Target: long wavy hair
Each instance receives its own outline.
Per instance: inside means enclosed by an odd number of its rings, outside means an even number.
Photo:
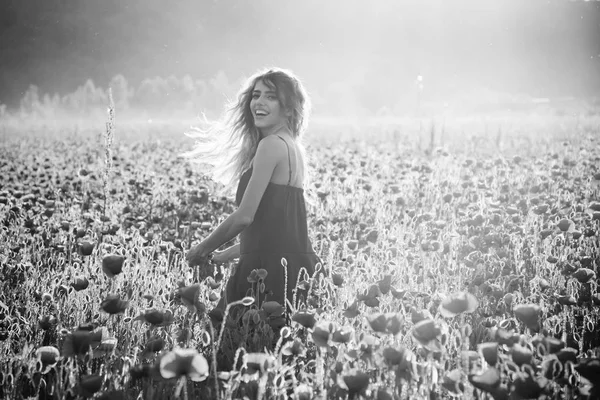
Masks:
[[[229,102],[223,115],[217,121],[210,121],[203,115],[204,128],[194,127],[184,134],[196,139],[194,149],[182,155],[205,167],[203,173],[215,181],[225,185],[226,191],[232,190],[241,176],[252,164],[261,137],[258,129],[255,125],[250,103],[255,85],[260,81],[275,91],[280,104],[284,109],[292,111],[287,121],[287,125],[301,153],[305,171],[303,184],[307,186],[309,179],[308,157],[302,141],[307,125],[310,112],[310,100],[307,93],[299,79],[289,70],[277,68],[271,68],[255,74],[249,78],[239,91],[235,100]]]

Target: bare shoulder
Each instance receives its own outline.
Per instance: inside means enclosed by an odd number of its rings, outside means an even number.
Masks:
[[[266,158],[270,159],[277,160],[281,158],[287,154],[286,152],[287,150],[285,142],[275,135],[271,135],[264,138],[259,142],[256,155],[261,158]]]

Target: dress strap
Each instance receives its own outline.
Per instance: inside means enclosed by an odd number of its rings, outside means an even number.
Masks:
[[[291,182],[292,176],[291,160],[290,155],[289,146],[287,143],[281,136],[277,135],[286,145],[287,150],[288,154],[289,172],[289,177],[287,185],[289,186]]]

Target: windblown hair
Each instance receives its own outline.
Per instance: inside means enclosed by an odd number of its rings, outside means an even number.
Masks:
[[[226,190],[231,190],[245,171],[251,166],[260,140],[260,133],[255,125],[250,103],[255,85],[260,81],[275,91],[280,104],[284,109],[292,111],[288,119],[287,124],[302,155],[305,173],[305,184],[309,173],[307,156],[301,140],[306,128],[310,111],[310,100],[300,81],[291,71],[277,68],[273,68],[257,73],[248,79],[246,83],[238,93],[237,99],[228,103],[224,114],[216,121],[208,121],[205,115],[203,121],[206,128],[192,127],[191,131],[184,134],[197,140],[194,149],[182,155],[202,165],[206,168],[203,173],[212,179],[225,185]]]

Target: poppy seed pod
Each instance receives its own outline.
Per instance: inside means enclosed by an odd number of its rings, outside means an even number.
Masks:
[[[253,304],[255,300],[253,297],[247,296],[242,299],[242,304],[245,306],[249,306]]]

